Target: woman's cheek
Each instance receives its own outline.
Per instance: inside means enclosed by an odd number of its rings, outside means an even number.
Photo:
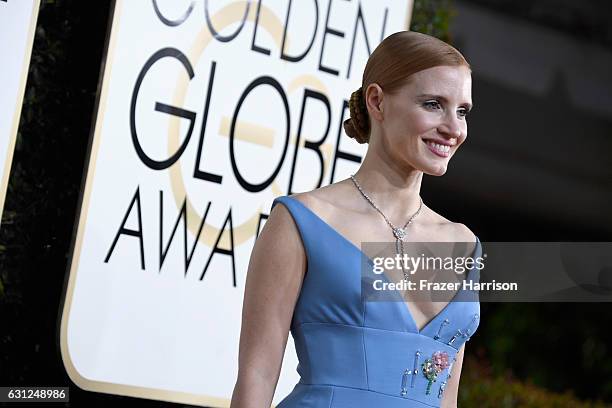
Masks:
[[[435,118],[423,118],[421,117],[415,121],[415,123],[418,127],[421,133],[431,132],[436,130],[437,129],[439,125],[439,121]]]

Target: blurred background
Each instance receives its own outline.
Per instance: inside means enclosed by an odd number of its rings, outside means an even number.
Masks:
[[[611,241],[612,225],[612,6],[608,0],[536,0],[530,1],[490,0],[415,0],[411,29],[436,36],[456,46],[472,64],[474,109],[469,117],[469,139],[442,178],[427,177],[423,185],[423,199],[449,219],[466,224],[484,241]],[[83,175],[110,10],[110,1],[43,0],[40,12],[0,235],[0,385],[70,386],[70,406],[99,406],[117,403],[151,407],[177,405],[81,391],[71,383],[63,367],[59,349],[60,305]],[[605,303],[539,303],[510,304],[482,303],[482,324],[467,346],[458,404],[464,407],[612,407],[612,345],[609,327],[612,323],[612,306]]]

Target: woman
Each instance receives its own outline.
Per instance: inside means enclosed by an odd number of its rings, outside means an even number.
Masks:
[[[420,192],[423,174],[438,176],[445,174],[449,161],[467,137],[466,117],[471,108],[471,73],[469,65],[457,50],[434,37],[408,31],[391,34],[373,52],[366,65],[361,88],[350,97],[350,118],[344,124],[345,132],[360,143],[369,143],[367,153],[358,171],[349,178],[309,192],[274,199],[269,218],[254,246],[248,270],[243,308],[238,377],[232,400],[232,408],[270,406],[277,383],[289,330],[293,335],[299,360],[300,381],[278,407],[455,407],[465,344],[479,324],[479,302],[364,302],[361,296],[361,261],[368,259],[358,245],[363,241],[448,242],[475,242],[474,254],[480,255],[480,242],[465,225],[449,221],[422,203]],[[474,269],[469,271],[467,279],[475,279]]]

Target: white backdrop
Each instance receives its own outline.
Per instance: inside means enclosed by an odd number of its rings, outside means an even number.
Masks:
[[[366,148],[345,136],[341,124],[348,116],[348,97],[359,86],[367,57],[383,37],[406,28],[412,2],[389,0],[354,2],[326,0],[292,1],[116,0],[87,175],[62,318],[61,337],[62,358],[69,375],[80,387],[96,391],[210,406],[228,406],[236,377],[243,291],[251,248],[276,196],[307,190],[342,179],[356,170]],[[295,350],[290,336],[274,400],[277,404],[297,382]]]
[[[33,41],[39,5],[39,0],[0,0],[0,62],[0,216],[3,208],[18,127]]]

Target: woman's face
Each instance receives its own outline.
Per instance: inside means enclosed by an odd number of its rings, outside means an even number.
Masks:
[[[394,165],[409,169],[415,169],[431,175],[444,175],[450,159],[467,137],[467,125],[466,116],[472,106],[471,95],[471,75],[468,67],[438,66],[415,73],[410,78],[409,82],[398,91],[392,94],[386,93],[376,84],[368,86],[374,88],[367,96],[370,107],[374,106],[370,113],[373,118],[372,125],[378,127],[379,138],[376,142],[384,151],[383,157],[388,156]]]

